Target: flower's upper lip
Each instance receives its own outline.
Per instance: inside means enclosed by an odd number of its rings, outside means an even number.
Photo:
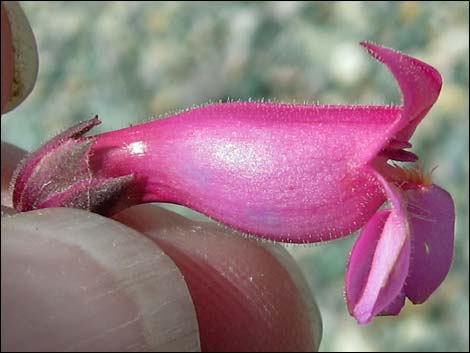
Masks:
[[[393,134],[389,138],[405,142],[409,140],[417,126],[438,98],[442,85],[442,80],[441,76],[437,70],[431,66],[417,59],[388,48],[382,47],[369,42],[361,42],[360,44],[375,58],[385,64],[394,76],[399,86],[402,96],[403,103],[401,107],[402,113],[392,130]]]
[[[442,84],[442,80],[438,70],[419,60],[391,49],[376,45],[370,42],[359,43],[376,59],[386,65],[393,75],[399,86],[402,97],[402,105],[397,106],[361,105],[357,106],[347,105],[305,105],[304,108],[327,111],[342,110],[367,110],[380,112],[377,117],[386,115],[390,122],[383,132],[380,143],[371,148],[368,163],[381,154],[394,160],[407,161],[417,161],[417,156],[403,149],[411,147],[408,142],[417,126],[438,98]],[[349,122],[349,118],[357,118],[357,116],[345,114],[343,122]],[[262,105],[267,105],[271,103],[258,103],[262,110]],[[303,105],[295,104],[296,108],[302,109]],[[290,103],[284,106],[292,106]],[[375,121],[369,121],[372,125]],[[185,116],[184,113],[178,115]],[[223,103],[227,105],[232,103]]]

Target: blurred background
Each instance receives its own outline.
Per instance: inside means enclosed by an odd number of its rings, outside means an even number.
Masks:
[[[362,40],[370,40],[405,52],[435,66],[444,77],[444,86],[438,102],[418,129],[411,142],[426,169],[438,166],[434,174],[434,181],[448,190],[455,198],[457,214],[455,259],[450,273],[443,285],[424,305],[414,306],[408,303],[399,318],[378,318],[369,326],[360,326],[348,315],[343,297],[343,278],[347,259],[355,236],[324,245],[288,247],[302,268],[314,292],[323,317],[324,333],[320,350],[328,351],[469,351],[469,345],[469,72],[469,2],[155,2],[24,2],[23,6],[37,38],[40,56],[39,79],[32,94],[23,105],[1,120],[1,139],[31,150],[59,131],[98,113],[103,123],[96,131],[105,131],[127,126],[195,105],[213,101],[270,99],[278,101],[341,104],[376,104],[399,103],[400,99],[396,85],[387,70],[369,57],[357,43]]]

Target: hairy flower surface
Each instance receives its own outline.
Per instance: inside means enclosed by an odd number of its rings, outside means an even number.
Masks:
[[[19,211],[58,206],[77,207],[108,215],[135,204],[159,201],[185,205],[243,232],[277,241],[302,243],[331,240],[363,228],[351,252],[346,275],[346,295],[349,311],[362,324],[381,314],[398,314],[407,296],[413,303],[422,303],[440,285],[449,270],[453,255],[454,209],[451,195],[431,182],[430,175],[415,167],[404,168],[389,161],[416,162],[419,157],[405,149],[412,147],[408,140],[438,97],[442,84],[440,75],[434,68],[416,59],[387,48],[368,43],[362,43],[372,56],[385,64],[398,82],[403,98],[402,106],[334,106],[257,103],[232,103],[207,105],[166,118],[123,129],[89,137],[82,136],[100,121],[96,118],[65,131],[32,154],[19,171],[14,185],[13,202]],[[387,207],[379,210],[387,199]]]

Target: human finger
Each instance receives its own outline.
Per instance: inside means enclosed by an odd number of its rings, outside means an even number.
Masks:
[[[1,298],[1,350],[32,351],[194,351],[199,349],[199,338],[196,318],[192,301],[182,274],[168,256],[153,242],[137,232],[119,223],[92,213],[74,209],[57,208],[39,210],[3,217],[1,224],[1,269],[2,275]]]
[[[239,233],[218,225],[205,222],[196,222],[159,207],[151,205],[141,205],[124,211],[114,218],[145,234],[155,241],[173,260],[182,272],[192,296],[196,309],[201,339],[201,347],[203,351],[310,351],[318,349],[321,336],[321,318],[310,291],[296,264],[283,248],[270,244],[265,244],[241,237]]]

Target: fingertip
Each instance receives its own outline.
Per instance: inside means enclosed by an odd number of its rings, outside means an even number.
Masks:
[[[155,206],[144,205],[131,208],[116,216],[118,220],[147,235],[152,239],[172,258],[184,275],[196,308],[201,338],[201,347],[203,351],[310,351],[318,349],[321,333],[321,318],[306,283],[290,256],[279,246],[271,244],[265,246],[259,242],[241,237],[239,233],[215,224],[195,222]]]
[[[1,296],[2,350],[37,351],[189,351],[199,350],[199,337],[193,303],[182,276],[174,264],[154,243],[132,229],[106,218],[81,210],[57,208],[27,212],[2,218],[2,230],[1,265],[2,279]]]

